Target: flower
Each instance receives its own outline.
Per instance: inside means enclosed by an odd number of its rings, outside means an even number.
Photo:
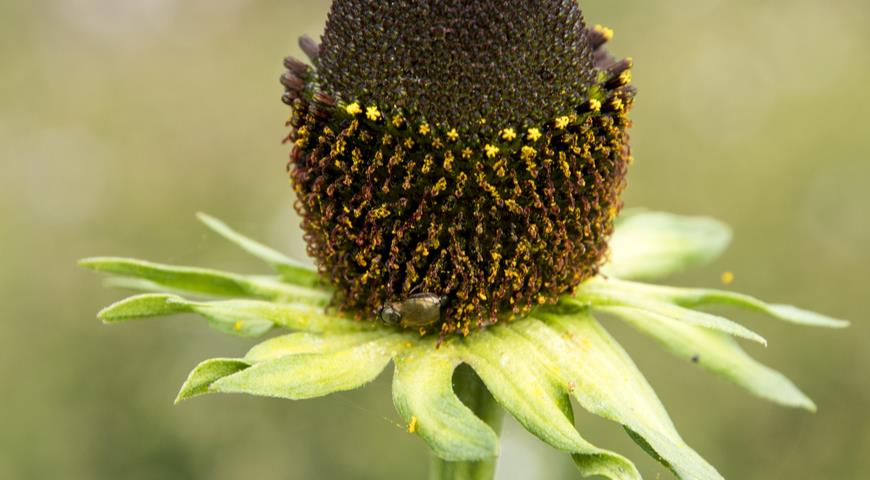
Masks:
[[[504,319],[521,316],[540,303],[555,304],[562,295],[596,274],[604,258],[614,219],[622,205],[620,198],[630,154],[627,130],[635,90],[630,84],[630,61],[613,59],[602,48],[613,33],[603,27],[587,28],[576,1],[383,2],[335,0],[320,44],[306,37],[302,42],[312,66],[292,57],[285,60],[284,101],[294,108],[287,139],[293,146],[289,167],[310,255],[336,293],[335,304],[364,318],[391,302],[401,302],[417,292],[444,298],[443,321],[424,327],[441,335],[469,332]]]
[[[626,169],[631,159],[627,130],[634,96],[629,59],[616,61],[601,48],[614,32],[601,26],[586,28],[575,0],[453,2],[334,0],[322,45],[304,36],[300,44],[314,65],[285,58],[284,99],[293,109],[287,141],[293,144],[289,167],[309,251],[318,268],[311,269],[203,214],[198,217],[211,229],[273,267],[275,276],[254,276],[104,256],[83,260],[81,265],[113,275],[110,285],[145,291],[107,307],[98,316],[107,323],[183,313],[199,314],[214,328],[240,337],[260,337],[278,328],[291,331],[256,344],[243,358],[215,358],[197,365],[182,386],[178,401],[209,393],[241,393],[301,400],[362,387],[393,363],[393,401],[409,432],[425,440],[436,457],[432,478],[486,479],[492,476],[502,409],[550,446],[570,453],[581,474],[617,480],[639,480],[637,467],[622,455],[594,446],[574,428],[570,396],[589,412],[623,425],[631,438],[681,479],[718,480],[721,475],[683,441],[657,396],[631,359],[599,321],[600,313],[620,319],[656,340],[677,356],[730,380],[754,394],[783,405],[814,410],[816,405],[785,377],[753,360],[734,338],[767,344],[757,332],[702,308],[719,304],[752,310],[795,324],[843,328],[847,322],[723,290],[687,289],[637,282],[659,278],[715,258],[730,241],[730,230],[715,220],[636,211],[620,214]]]
[[[786,406],[815,410],[813,402],[781,374],[753,360],[734,340],[740,338],[764,344],[762,336],[728,319],[701,311],[702,307],[723,305],[755,311],[787,322],[818,327],[844,327],[848,323],[786,305],[771,305],[751,297],[721,290],[675,288],[634,281],[662,277],[714,259],[730,241],[730,230],[715,220],[636,211],[620,216],[611,243],[611,254],[600,275],[583,283],[572,295],[563,295],[556,305],[540,305],[523,319],[496,324],[466,337],[450,336],[438,346],[439,339],[370,322],[356,321],[324,309],[334,292],[320,284],[318,273],[255,241],[247,238],[211,216],[198,216],[207,226],[274,268],[275,276],[249,276],[208,269],[164,265],[132,259],[102,257],[82,260],[81,265],[112,275],[110,285],[153,292],[132,296],[101,310],[99,318],[111,324],[164,315],[195,312],[214,328],[239,337],[260,337],[278,328],[292,331],[256,344],[244,358],[214,358],[198,365],[183,384],[177,402],[208,393],[242,393],[300,400],[363,387],[394,362],[393,401],[409,432],[425,440],[440,461],[435,463],[437,478],[456,478],[449,473],[465,468],[476,473],[465,478],[491,478],[492,460],[498,453],[499,406],[516,418],[526,429],[559,450],[570,452],[582,476],[598,475],[612,480],[639,479],[640,475],[628,458],[592,445],[574,428],[569,395],[590,412],[623,425],[631,437],[681,479],[722,479],[718,472],[684,442],[651,387],[627,354],[598,320],[600,313],[624,321],[688,362],[723,377],[761,397]]]

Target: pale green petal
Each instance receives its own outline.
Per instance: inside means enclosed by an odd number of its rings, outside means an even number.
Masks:
[[[109,257],[96,257],[80,260],[80,265],[102,272],[130,278],[143,280],[162,288],[173,292],[220,297],[251,297],[275,301],[290,302],[297,301],[323,306],[329,302],[331,294],[325,291],[286,284],[279,282],[208,269],[165,265],[136,259]]]
[[[405,335],[393,334],[349,349],[326,353],[303,354],[286,356],[262,362],[238,373],[223,378],[211,384],[210,391],[225,393],[240,393],[297,400],[320,397],[336,392],[356,389],[373,381],[384,369],[397,349],[407,341]]]
[[[383,330],[379,324],[369,321],[356,321],[327,313],[323,308],[302,304],[278,304],[269,302],[253,300],[227,300],[211,302],[190,302],[193,311],[208,318],[223,319],[230,321],[267,321],[277,326],[292,330],[312,332],[337,332]]]
[[[258,363],[275,359],[290,355],[310,353],[330,353],[349,349],[391,334],[387,331],[361,331],[359,332],[339,332],[327,334],[303,332],[298,332],[269,339],[253,347],[245,356],[245,360],[252,363]]]
[[[580,404],[590,412],[619,423],[635,434],[683,480],[722,480],[721,475],[682,440],[654,392],[638,369],[618,343],[589,314],[578,314],[572,318],[545,315],[546,323],[530,321],[517,322],[514,328],[536,344],[535,350],[546,354],[564,380],[574,385],[573,394]]]
[[[611,307],[603,309],[624,320],[640,331],[657,340],[673,353],[741,386],[758,396],[783,405],[815,411],[815,404],[783,375],[759,363],[744,352],[732,337],[706,329],[684,324],[654,313],[619,307]]]
[[[203,304],[186,300],[180,296],[168,294],[144,294],[127,298],[105,308],[98,314],[98,318],[107,323],[118,323],[131,320],[186,313],[199,313],[207,320],[210,326],[225,333],[243,337],[257,337],[264,334],[274,327],[274,323],[266,319],[251,317],[231,316],[216,314],[211,314],[208,304]]]
[[[118,323],[129,320],[184,313],[195,313],[205,318],[211,326],[230,334],[247,337],[259,336],[276,326],[292,330],[311,332],[334,332],[385,331],[373,322],[352,320],[328,314],[322,308],[303,304],[277,304],[269,302],[253,300],[232,300],[208,302],[189,301],[179,296],[170,294],[144,294],[127,298],[107,307],[98,314],[98,318],[107,323]]]
[[[657,212],[643,212],[630,215],[617,223],[614,234],[610,242],[610,261],[601,269],[604,275],[626,279],[657,279],[697,265],[708,263],[720,255],[731,241],[731,230],[721,222],[705,217],[689,217]]]
[[[200,212],[196,217],[209,228],[231,242],[237,245],[250,254],[265,262],[281,275],[283,280],[293,284],[310,287],[319,285],[320,281],[316,270],[312,267],[291,259],[277,250],[262,244],[239,233],[217,218]]]
[[[192,371],[182,387],[175,401],[177,403],[190,398],[208,393],[209,386],[219,379],[233,374],[250,367],[249,363],[245,361],[237,359],[211,359],[201,363]]]
[[[452,381],[454,371],[461,361],[452,347],[446,345],[436,350],[432,342],[425,342],[419,346],[406,351],[396,357],[393,381],[393,402],[397,410],[407,424],[413,426],[412,430],[427,442],[437,457],[453,462],[488,460],[498,454],[498,437],[492,428],[474,414],[454,393]]]
[[[565,302],[590,306],[594,309],[601,307],[618,306],[653,312],[688,324],[700,326],[757,342],[763,345],[767,345],[766,341],[762,336],[743,326],[725,318],[708,313],[691,310],[659,299],[655,297],[641,294],[637,292],[627,291],[621,287],[625,283],[613,280],[596,279],[590,280],[578,287],[573,298],[567,298]]]
[[[849,322],[833,318],[787,305],[776,305],[768,304],[756,298],[746,295],[727,291],[711,289],[681,288],[653,285],[615,280],[609,280],[620,291],[636,293],[666,301],[689,308],[693,308],[717,305],[732,306],[755,311],[782,320],[797,324],[820,327],[839,328],[849,327]]]
[[[632,463],[620,455],[595,447],[581,437],[566,413],[571,408],[567,393],[573,387],[560,374],[558,365],[549,361],[537,347],[515,332],[513,328],[536,321],[529,319],[510,326],[499,326],[486,331],[477,332],[461,343],[455,342],[456,348],[461,350],[464,359],[478,374],[497,401],[529,431],[553,447],[574,454],[577,464],[584,476],[598,475],[613,479],[639,479],[640,475]]]

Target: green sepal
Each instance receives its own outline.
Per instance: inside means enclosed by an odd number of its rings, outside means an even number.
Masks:
[[[570,409],[568,394],[572,389],[571,383],[559,374],[558,367],[516,330],[536,320],[528,319],[513,324],[497,326],[487,331],[478,332],[461,342],[456,343],[465,361],[475,370],[499,404],[530,432],[555,448],[571,453],[584,476],[598,475],[615,480],[641,479],[637,469],[631,462],[620,455],[595,447],[580,436],[566,412]]]
[[[706,264],[719,256],[729,244],[732,236],[730,227],[716,220],[705,217],[690,217],[658,212],[637,212],[618,220],[610,244],[610,259],[602,268],[603,275],[626,279],[658,279],[694,266]]]
[[[243,360],[235,359],[210,359],[199,364],[189,375],[178,394],[175,403],[178,403],[184,400],[209,393],[209,387],[216,381],[222,378],[236,373],[250,367],[250,363]]]
[[[165,291],[215,297],[244,297],[283,302],[303,302],[315,305],[326,305],[332,295],[327,291],[303,287],[215,270],[192,267],[174,266],[161,264],[135,259],[115,257],[95,257],[81,260],[79,265],[101,272],[132,279],[143,280],[138,285],[145,289],[149,286]]]
[[[270,265],[275,271],[281,275],[283,281],[293,284],[308,287],[315,287],[321,284],[316,270],[312,267],[291,259],[282,253],[261,243],[241,234],[222,221],[205,213],[197,213],[197,218],[210,229],[232,243],[240,247],[246,252]]]
[[[619,307],[610,307],[603,310],[622,319],[643,333],[653,338],[674,354],[738,385],[758,396],[786,406],[801,408],[811,411],[817,410],[815,404],[789,380],[780,373],[756,361],[743,350],[734,339],[727,335],[707,329],[684,324],[654,313]]]
[[[389,362],[395,351],[405,340],[401,334],[390,334],[373,341],[348,349],[324,353],[309,353],[285,356],[265,361],[232,375],[220,379],[213,383],[209,390],[213,392],[230,393],[239,393],[296,400],[309,399],[328,395],[336,392],[356,389],[373,381],[384,369]]]
[[[754,341],[766,346],[767,342],[762,336],[740,324],[719,316],[689,309],[650,295],[644,295],[640,292],[628,291],[620,287],[624,282],[596,278],[588,281],[577,288],[573,297],[563,299],[565,303],[591,306],[593,310],[601,307],[618,306],[653,312],[687,324],[696,325]]]
[[[454,392],[452,383],[454,371],[461,362],[454,348],[445,345],[436,350],[431,342],[423,342],[420,346],[403,351],[396,357],[392,391],[394,406],[411,430],[427,442],[435,455],[444,460],[454,462],[477,461],[490,459],[498,455],[499,449],[498,437],[494,430],[463,404]]]

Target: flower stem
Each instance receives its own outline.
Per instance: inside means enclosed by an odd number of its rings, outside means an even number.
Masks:
[[[455,372],[453,380],[454,390],[460,400],[492,428],[496,433],[500,432],[503,415],[503,411],[494,399],[483,383],[471,368],[466,365],[461,365]],[[449,462],[432,455],[430,465],[430,480],[492,480],[495,474],[496,456],[488,460],[476,462]]]

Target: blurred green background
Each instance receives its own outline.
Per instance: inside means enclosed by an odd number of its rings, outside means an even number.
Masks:
[[[96,310],[122,296],[102,288],[99,277],[75,267],[76,258],[98,254],[129,255],[160,261],[254,271],[261,267],[197,225],[192,215],[200,209],[219,216],[253,236],[304,257],[285,168],[288,149],[280,144],[288,109],[280,103],[281,58],[297,51],[295,39],[301,33],[320,34],[328,1],[275,0],[5,0],[0,3],[0,241],[0,479],[424,479],[426,448],[402,430],[391,406],[388,375],[362,391],[304,403],[220,395],[172,406],[174,395],[191,367],[207,357],[242,355],[252,342],[225,337],[193,319],[164,319],[109,328],[95,320]],[[792,377],[821,407],[816,415],[774,407],[669,356],[652,342],[614,322],[607,322],[657,389],[687,441],[731,479],[870,478],[870,331],[865,320],[870,262],[870,4],[864,0],[737,0],[603,1],[584,1],[587,20],[616,28],[612,51],[636,59],[635,82],[640,89],[633,133],[635,157],[626,204],[690,214],[708,214],[729,222],[737,231],[733,248],[716,264],[672,280],[676,284],[716,286],[723,270],[737,274],[733,288],[773,301],[791,302],[855,321],[848,331],[812,331],[749,315],[738,316],[772,340],[769,349],[748,346],[754,354]],[[577,479],[567,455],[549,450],[513,423],[507,423],[500,469],[502,479]],[[629,454],[650,479],[671,478],[613,425],[582,415],[578,427],[594,442]]]

